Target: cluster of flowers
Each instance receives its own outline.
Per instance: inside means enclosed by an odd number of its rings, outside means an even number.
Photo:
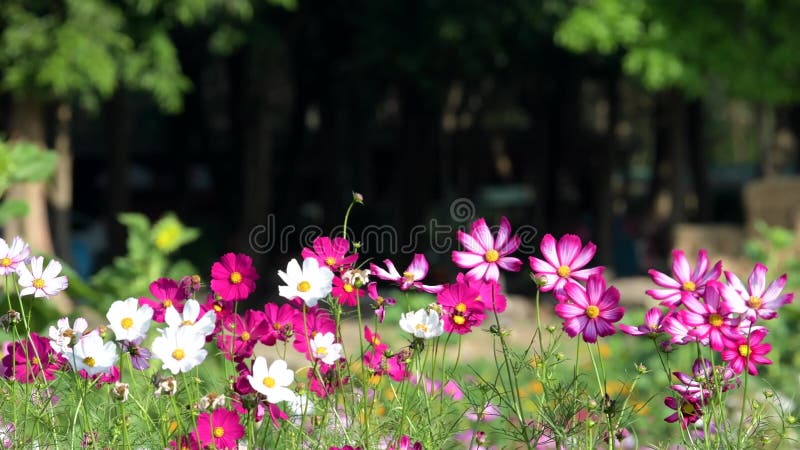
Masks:
[[[711,267],[706,251],[699,251],[694,271],[690,266],[683,251],[675,250],[673,254],[672,277],[655,270],[649,271],[652,281],[661,288],[647,291],[648,295],[659,301],[661,306],[652,308],[645,314],[645,323],[636,327],[622,325],[622,330],[631,335],[655,338],[665,334],[668,338],[660,343],[667,352],[675,345],[694,343],[718,354],[724,365],[716,367],[706,358],[697,358],[691,375],[679,372],[673,372],[680,382],[671,387],[678,395],[665,398],[665,405],[677,411],[665,420],[671,422],[681,421],[683,427],[698,421],[703,416],[703,409],[714,396],[739,385],[738,376],[744,372],[753,376],[758,375],[758,365],[772,364],[766,356],[772,345],[763,342],[769,331],[760,322],[776,318],[780,307],[793,301],[793,293],[782,293],[787,281],[785,273],[767,285],[767,267],[757,262],[745,285],[733,272],[722,270],[721,260]],[[718,281],[723,272],[725,283]]]

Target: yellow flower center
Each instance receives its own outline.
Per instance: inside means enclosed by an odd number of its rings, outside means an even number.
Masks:
[[[214,303],[213,308],[217,314],[223,310],[223,307],[219,304],[215,304]]]
[[[750,356],[751,350],[748,344],[743,344],[738,346],[737,350],[738,350],[739,355],[746,358]]]
[[[493,263],[497,261],[498,260],[500,256],[498,251],[494,249],[490,249],[492,250],[487,251],[484,256],[485,261],[489,263]]]
[[[376,336],[373,336],[372,339],[372,345],[375,346],[379,346],[381,343],[380,339]]]
[[[458,325],[462,325],[464,324],[466,320],[463,316],[459,315],[454,315],[453,318],[453,322],[457,324]]]
[[[414,280],[414,274],[410,272],[407,271],[403,273],[403,276],[407,282],[413,282]]]
[[[316,353],[318,354],[316,355],[324,356],[328,354],[327,348],[325,347],[317,347]]]
[[[243,341],[247,341],[250,340],[251,336],[249,332],[246,331],[241,334],[241,338]]]
[[[185,357],[185,353],[184,350],[180,349],[175,349],[172,353],[172,357],[176,360],[180,361],[181,360]]]
[[[760,297],[756,296],[751,296],[747,303],[750,308],[754,309],[758,309],[760,308],[762,304],[762,300]]]
[[[173,306],[173,304],[172,300],[168,299],[167,299],[163,301],[163,305],[165,308],[169,308],[169,307]]]
[[[681,406],[681,412],[685,415],[693,415],[696,411],[696,410],[693,405],[689,402],[684,402]]]
[[[343,285],[343,290],[348,293],[349,293],[353,292],[354,288],[351,284],[347,283]]]
[[[281,329],[282,328],[282,324],[277,322],[273,324],[273,329],[276,330],[276,331]]]
[[[327,257],[325,260],[325,264],[329,266],[334,266],[336,262],[336,259],[332,257]]]
[[[83,363],[86,365],[90,367],[94,367],[96,363],[93,357],[86,357],[83,359]]]
[[[189,320],[184,320],[182,323],[182,325],[186,326],[190,326],[194,324],[195,323]]]
[[[229,278],[231,283],[236,284],[237,284],[241,283],[243,278],[240,272],[236,271],[235,271],[230,274]]]
[[[41,289],[45,286],[45,282],[43,279],[39,278],[35,279],[34,278],[32,285],[37,289]]]
[[[268,388],[272,388],[274,387],[276,383],[274,378],[267,376],[269,377],[264,377],[262,381],[263,385],[267,387]]]
[[[569,266],[563,265],[557,269],[557,274],[559,277],[566,278],[570,276],[571,272],[571,270]]]
[[[714,313],[713,313],[709,315],[708,319],[708,323],[714,327],[718,327],[722,325],[723,323],[723,319],[721,315]]]
[[[424,324],[420,323],[415,326],[415,329],[423,332],[427,332],[428,331],[428,327]]]
[[[690,292],[694,292],[696,289],[696,284],[692,281],[687,281],[682,284],[683,291],[684,290]]]
[[[225,432],[225,431],[223,427],[215,427],[213,430],[213,434],[215,438],[220,438],[224,436]]]
[[[310,291],[311,287],[310,283],[306,281],[301,281],[301,282],[297,284],[297,291],[302,292],[304,293]]]
[[[585,313],[588,318],[593,319],[594,319],[599,316],[600,312],[599,308],[595,305],[591,305],[586,308],[586,312]]]
[[[126,317],[121,320],[121,325],[123,329],[127,330],[131,328],[134,324],[134,323],[133,319],[129,317]]]
[[[466,312],[467,308],[465,304],[463,303],[459,303],[455,306],[455,310],[461,313],[462,313]]]
[[[34,356],[31,360],[31,363],[36,366],[36,365],[40,365],[40,360],[38,357]],[[92,362],[92,364],[94,364],[93,361],[94,361],[93,359],[89,358]]]
[[[8,267],[11,265],[12,261],[10,258],[6,257],[5,257],[1,259],[0,260],[0,266],[4,267]]]

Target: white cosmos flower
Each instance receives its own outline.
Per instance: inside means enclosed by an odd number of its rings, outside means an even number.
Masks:
[[[50,326],[49,329],[50,344],[54,351],[62,354],[69,350],[71,344],[79,340],[88,327],[86,319],[80,317],[75,319],[74,326],[70,328],[69,319],[65,317],[57,320],[57,327]]]
[[[316,334],[310,342],[311,353],[313,357],[317,358],[324,363],[330,365],[334,364],[342,355],[342,345],[339,343],[335,343],[335,338],[334,334],[330,332]]]
[[[288,406],[289,411],[291,416],[309,416],[313,415],[314,411],[314,406],[313,402],[311,402],[306,394],[296,394],[293,400],[289,401]]]
[[[31,269],[29,270],[25,263],[17,265],[17,272],[19,276],[18,283],[23,288],[20,292],[20,297],[33,294],[36,298],[53,296],[64,290],[68,287],[68,281],[66,276],[59,276],[62,269],[61,265],[57,260],[52,260],[48,263],[47,267],[43,269],[44,257],[32,257],[30,260]]]
[[[399,322],[400,328],[418,338],[428,339],[439,336],[444,332],[443,321],[436,311],[424,309],[402,314]]]
[[[290,300],[297,297],[301,298],[309,308],[316,306],[319,300],[325,297],[331,292],[332,288],[333,273],[328,267],[320,267],[315,258],[306,258],[303,262],[302,269],[296,259],[293,259],[288,263],[286,272],[280,271],[278,273],[280,277],[286,284],[286,286],[279,286],[279,295]]]
[[[13,239],[10,247],[5,240],[0,237],[0,275],[5,276],[15,272],[19,264],[23,262],[30,255],[30,251],[27,243],[26,243],[18,236],[13,238]]]
[[[153,313],[153,309],[147,305],[139,305],[138,299],[132,297],[125,300],[120,300],[113,302],[106,315],[109,322],[109,327],[114,331],[116,340],[120,341],[124,340],[133,341],[141,337],[145,337],[150,326]]]
[[[151,351],[154,357],[162,360],[162,368],[170,370],[174,375],[182,372],[186,373],[203,362],[207,355],[207,351],[203,348],[205,344],[205,336],[196,332],[189,327],[174,328],[170,327],[165,330],[162,335],[155,338],[151,347]]]
[[[81,337],[73,348],[67,349],[64,356],[75,371],[86,370],[87,374],[90,376],[102,373],[108,373],[118,359],[118,355],[116,346],[114,342],[104,342],[103,338],[96,332],[92,332]]]
[[[271,366],[267,367],[267,360],[263,357],[259,356],[255,360],[252,367],[252,374],[247,376],[247,378],[253,388],[260,393],[266,396],[268,402],[273,404],[283,401],[293,401],[296,395],[288,386],[294,381],[294,372],[288,369],[286,361],[278,359],[273,362]]]
[[[216,313],[211,309],[201,316],[201,309],[199,304],[195,299],[190,299],[185,302],[183,312],[179,313],[175,307],[171,306],[166,309],[165,316],[165,323],[171,328],[187,327],[204,336],[208,336],[215,331]]]

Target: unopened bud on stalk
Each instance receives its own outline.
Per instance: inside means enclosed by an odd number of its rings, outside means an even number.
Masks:
[[[355,203],[363,205],[364,203],[364,198],[362,194],[354,191],[352,193],[352,201]]]
[[[120,382],[115,382],[115,383],[110,392],[112,398],[119,400],[123,402],[127,401],[129,394],[129,384]]]

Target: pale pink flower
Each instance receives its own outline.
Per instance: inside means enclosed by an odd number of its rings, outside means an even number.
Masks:
[[[554,295],[560,302],[566,298],[565,285],[579,281],[586,281],[593,275],[601,275],[605,268],[601,266],[587,269],[583,269],[596,254],[596,245],[589,241],[584,247],[579,237],[571,234],[564,235],[557,242],[552,235],[546,234],[541,242],[540,247],[544,260],[534,257],[529,258],[530,265],[536,277],[544,279],[544,283],[540,288],[542,292],[554,291]]]
[[[387,268],[386,270],[374,264],[370,264],[370,272],[382,280],[391,281],[397,283],[402,291],[413,287],[431,293],[437,293],[443,289],[443,286],[433,286],[422,284],[421,280],[426,277],[429,269],[429,264],[423,254],[415,254],[410,265],[401,275],[390,259],[383,260]]]
[[[767,268],[763,264],[757,263],[748,279],[748,283],[746,287],[736,275],[728,271],[724,272],[729,285],[723,286],[721,293],[732,312],[745,315],[750,321],[754,321],[758,318],[768,320],[776,317],[778,308],[785,304],[791,303],[793,299],[793,293],[780,294],[787,282],[786,274],[782,275],[767,286],[766,281]]]
[[[18,236],[13,238],[11,245],[9,246],[5,240],[0,237],[0,275],[6,276],[12,273],[16,272],[17,268],[30,254],[29,246]]]
[[[32,257],[30,260],[31,270],[24,264],[19,264],[17,270],[19,276],[18,283],[23,288],[20,292],[20,297],[33,294],[36,298],[54,296],[68,287],[68,281],[66,276],[59,276],[62,269],[61,264],[55,260],[51,260],[43,270],[44,257]]]
[[[672,277],[653,269],[648,271],[654,283],[663,288],[649,290],[645,292],[655,299],[661,301],[660,305],[672,308],[679,306],[685,296],[692,296],[698,299],[704,295],[706,285],[709,281],[718,279],[722,272],[722,264],[720,260],[709,270],[709,261],[706,250],[699,250],[696,267],[693,272],[682,250],[673,250]]]
[[[515,272],[520,270],[522,263],[518,258],[508,256],[517,250],[520,245],[520,237],[511,235],[511,225],[506,217],[501,217],[501,224],[496,236],[492,236],[491,231],[482,217],[473,223],[470,235],[458,230],[458,240],[466,251],[453,251],[451,256],[454,263],[461,268],[472,269],[467,272],[467,278],[474,280],[497,281],[499,277],[499,269]]]

